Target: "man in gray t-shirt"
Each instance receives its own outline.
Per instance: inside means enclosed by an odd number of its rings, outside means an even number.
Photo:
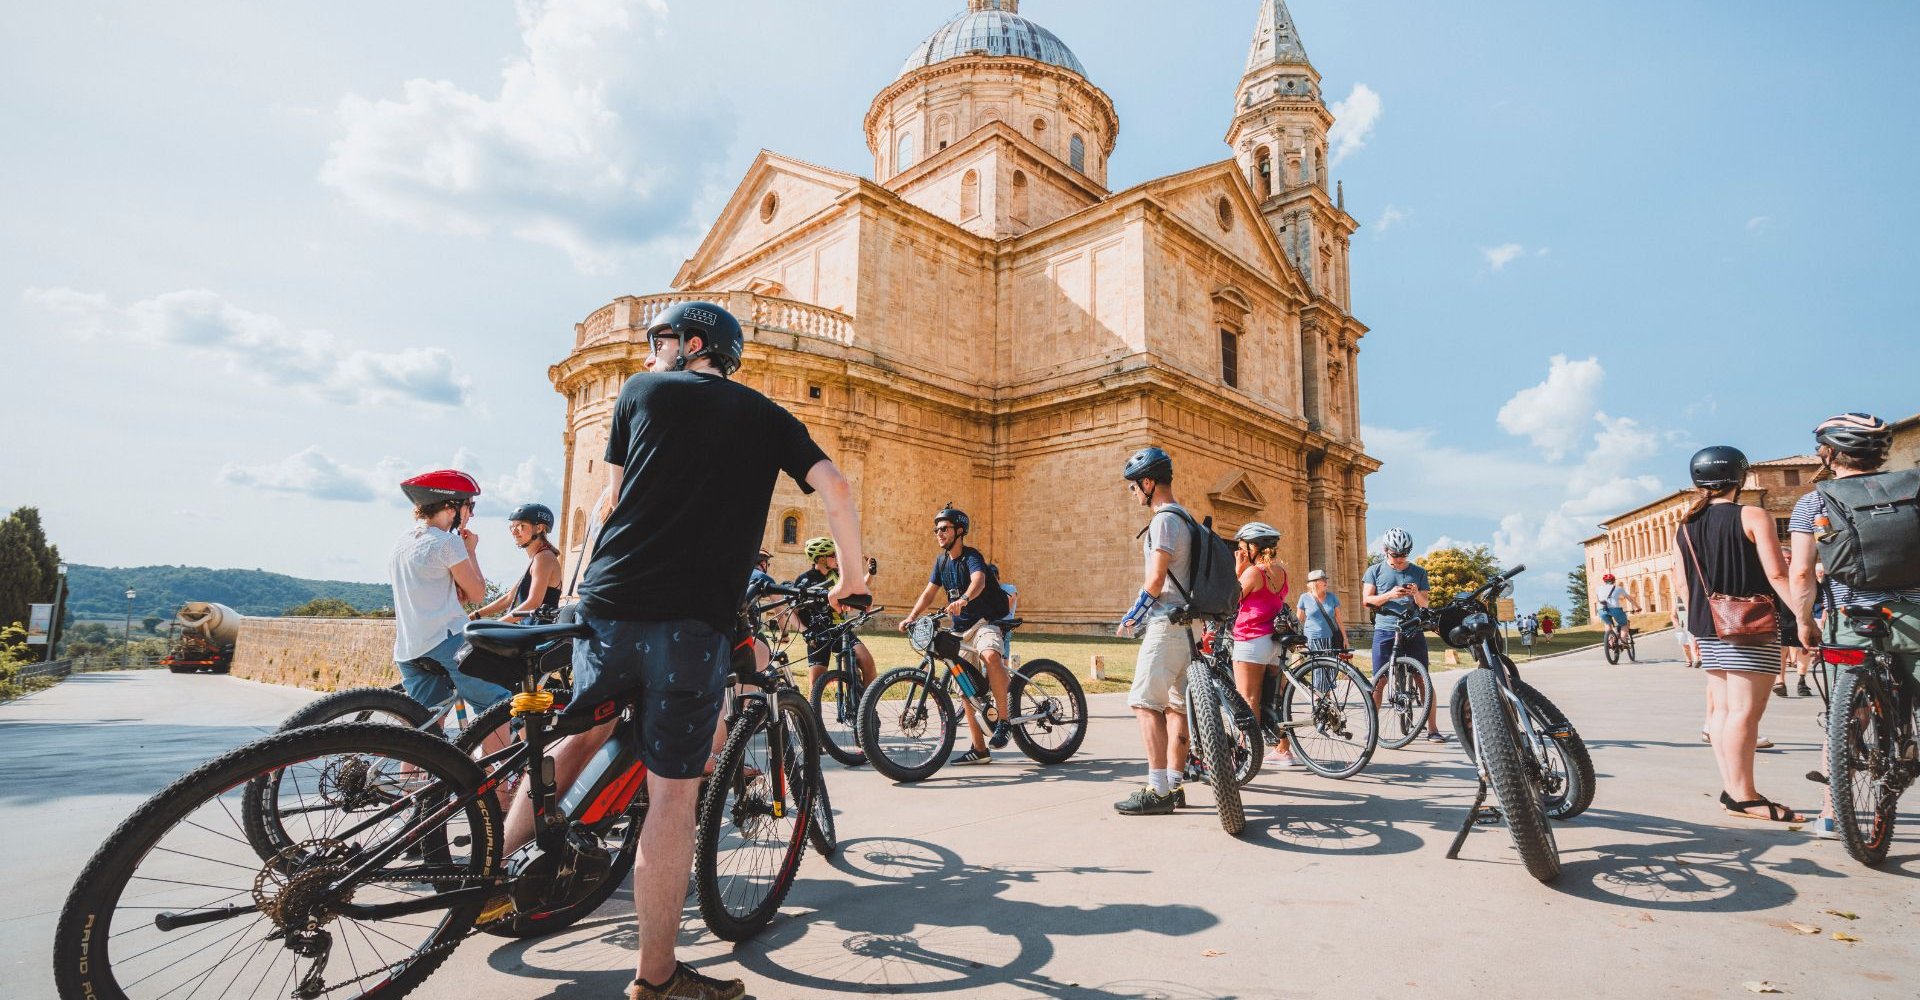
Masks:
[[[1168,815],[1185,800],[1177,786],[1188,756],[1188,738],[1181,687],[1187,666],[1195,654],[1189,629],[1172,624],[1169,613],[1187,604],[1180,588],[1191,588],[1193,529],[1174,495],[1172,458],[1160,448],[1150,447],[1135,453],[1122,473],[1134,501],[1153,512],[1144,535],[1142,585],[1134,603],[1124,615],[1115,633],[1123,638],[1137,634],[1142,641],[1127,702],[1140,725],[1147,756],[1148,785],[1114,806],[1122,815]]]
[[[1143,539],[1143,557],[1150,562],[1155,551],[1168,553],[1167,582],[1149,611],[1149,615],[1162,616],[1186,605],[1186,600],[1180,589],[1194,585],[1191,574],[1192,529],[1187,519],[1180,515],[1188,513],[1178,504],[1170,501],[1157,506]]]
[[[1418,608],[1426,608],[1429,603],[1429,584],[1427,572],[1409,559],[1413,542],[1410,533],[1394,527],[1382,539],[1384,561],[1370,565],[1363,576],[1362,601],[1376,612],[1372,651],[1375,703],[1380,704],[1392,677],[1391,662],[1395,652],[1395,640],[1403,621]],[[1398,636],[1397,656],[1416,660],[1423,666],[1428,664],[1428,646],[1423,632]],[[1429,691],[1424,693],[1428,706],[1428,741],[1438,743],[1447,742],[1437,726],[1437,700]],[[1410,693],[1396,692],[1396,698]]]

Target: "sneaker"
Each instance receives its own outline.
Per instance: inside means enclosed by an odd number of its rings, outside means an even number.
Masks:
[[[1833,817],[1824,815],[1817,818],[1812,825],[1812,831],[1815,838],[1826,840],[1838,839],[1839,835]]]
[[[1787,696],[1787,688],[1784,682],[1779,682],[1774,685],[1772,689],[1774,696],[1783,698]]]
[[[1163,795],[1154,792],[1151,786],[1143,786],[1126,799],[1114,804],[1116,811],[1124,815],[1165,815],[1172,814],[1176,807],[1175,792],[1170,792]]]
[[[1436,731],[1427,734],[1426,739],[1429,743],[1442,744],[1449,742],[1449,738],[1444,734]]]
[[[1755,744],[1755,749],[1772,749],[1775,745],[1771,740],[1764,737],[1758,737]]]
[[[746,993],[744,982],[738,979],[722,980],[700,974],[684,963],[678,963],[672,977],[660,986],[651,986],[636,979],[629,987],[627,993],[628,1000],[740,1000]]]
[[[959,766],[965,766],[991,764],[993,761],[991,752],[970,748],[953,759],[952,763]]]
[[[1173,785],[1170,790],[1169,795],[1173,800],[1176,807],[1181,808],[1185,808],[1188,804],[1184,789],[1184,782]]]
[[[1270,750],[1263,759],[1263,767],[1285,770],[1298,770],[1302,767],[1292,753],[1275,750]]]
[[[1796,692],[1800,697],[1811,697],[1814,693],[1809,686],[1804,678],[1797,681]]]
[[[1011,723],[1002,721],[995,724],[988,745],[991,750],[1004,749],[1011,739],[1012,731]]]

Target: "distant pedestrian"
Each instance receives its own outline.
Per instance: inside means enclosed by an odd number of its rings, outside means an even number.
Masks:
[[[1806,817],[1761,795],[1755,787],[1753,759],[1759,724],[1768,703],[1767,690],[1779,666],[1780,646],[1777,634],[1722,636],[1709,595],[1724,607],[1729,599],[1775,598],[1781,606],[1793,600],[1771,517],[1764,509],[1741,505],[1736,498],[1749,470],[1745,454],[1730,446],[1712,446],[1695,454],[1689,472],[1698,493],[1676,532],[1675,590],[1685,595],[1690,609],[1687,625],[1696,638],[1708,679],[1710,716],[1706,727],[1724,785],[1719,800],[1729,816],[1778,822],[1805,823]]]
[[[1673,608],[1672,617],[1676,639],[1684,658],[1686,667],[1697,669],[1701,666],[1697,644],[1687,625],[1688,616],[1686,602],[1678,601]]]
[[[1340,617],[1341,601],[1332,589],[1330,579],[1323,569],[1312,569],[1307,576],[1308,589],[1298,599],[1298,616],[1310,649],[1321,650],[1344,649],[1346,645],[1344,629]]]

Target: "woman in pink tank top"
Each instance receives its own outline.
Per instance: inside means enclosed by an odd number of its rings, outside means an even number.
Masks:
[[[1262,522],[1252,522],[1236,532],[1236,559],[1242,596],[1232,631],[1235,684],[1243,698],[1259,713],[1263,683],[1269,672],[1277,673],[1284,652],[1274,631],[1275,618],[1287,608],[1288,573],[1277,557],[1277,546],[1281,537],[1278,530]],[[1298,767],[1285,736],[1280,736],[1262,765],[1290,770]]]

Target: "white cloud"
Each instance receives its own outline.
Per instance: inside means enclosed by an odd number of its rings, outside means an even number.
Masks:
[[[444,80],[415,79],[404,82],[399,98],[344,97],[337,111],[342,133],[332,145],[319,179],[368,213],[431,229],[475,236],[503,228],[522,239],[559,248],[583,271],[609,272],[619,263],[622,252],[693,232],[692,207],[700,202],[731,142],[731,116],[703,92],[726,57],[691,62],[667,43],[665,0],[518,0],[522,52],[505,62],[497,92],[484,96]]]
[[[1747,233],[1756,236],[1762,235],[1768,231],[1774,221],[1772,217],[1763,215],[1750,218],[1746,224]]]
[[[370,467],[339,462],[315,446],[311,446],[278,462],[256,465],[227,464],[217,478],[224,484],[324,500],[359,502],[382,500],[398,505],[406,501],[397,484],[415,475],[438,469],[458,469],[473,475],[483,487],[477,513],[484,516],[503,516],[520,503],[542,501],[556,506],[561,487],[558,475],[536,457],[528,457],[505,475],[488,477],[483,460],[468,449],[458,449],[450,460],[423,463],[386,455]]]
[[[227,373],[271,385],[296,389],[318,398],[343,404],[376,404],[399,401],[432,407],[462,407],[469,401],[470,381],[456,371],[451,356],[443,350],[412,348],[382,353],[343,343],[322,330],[293,330],[275,316],[243,309],[210,290],[198,289],[170,292],[123,307],[115,306],[107,296],[64,288],[26,290],[25,300],[68,318],[76,334],[127,339],[165,349],[183,351],[217,362]]]
[[[1393,205],[1389,204],[1384,209],[1374,225],[1375,234],[1383,234],[1408,218],[1410,213]]]
[[[1330,109],[1336,121],[1328,133],[1328,141],[1332,145],[1331,165],[1338,165],[1348,156],[1364,147],[1383,111],[1381,96],[1363,83],[1356,83],[1346,98],[1336,102]]]
[[[1525,254],[1525,248],[1517,243],[1508,243],[1490,248],[1482,248],[1481,252],[1491,269],[1497,272],[1503,270],[1507,265]]]
[[[315,499],[354,502],[366,502],[377,499],[370,478],[365,472],[344,467],[315,447],[309,447],[276,463],[253,466],[228,464],[220,472],[219,481],[224,484],[246,487],[266,492],[303,496]]]
[[[1605,372],[1596,357],[1571,362],[1565,355],[1555,355],[1550,361],[1548,376],[1542,383],[1519,391],[1503,405],[1496,417],[1500,427],[1511,434],[1526,437],[1550,459],[1557,461],[1581,441],[1595,412]]]

